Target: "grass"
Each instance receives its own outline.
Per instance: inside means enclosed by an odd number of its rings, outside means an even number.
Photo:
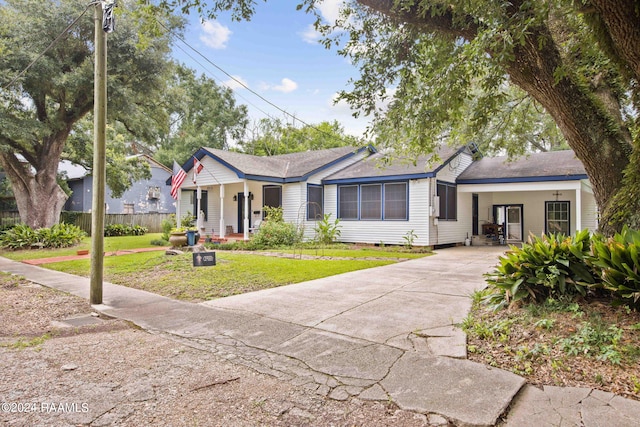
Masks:
[[[192,267],[192,254],[168,256],[161,252],[149,252],[123,255],[104,258],[104,270],[105,280],[113,283],[149,291],[173,298],[192,301],[201,301],[290,284],[393,263],[393,260],[357,260],[308,260],[263,256],[247,253],[216,251],[217,265],[210,267]],[[90,260],[84,259],[43,265],[47,268],[87,277],[90,271]]]
[[[21,338],[16,341],[12,343],[6,343],[0,344],[0,347],[4,347],[17,350],[21,350],[32,347],[36,347],[37,350],[46,340],[51,339],[51,335],[47,333],[41,336],[35,337],[31,339],[26,340]]]
[[[290,249],[273,251],[278,252],[299,255],[299,254],[315,256],[332,257],[359,258],[395,258],[414,259],[423,257],[433,254],[428,252],[414,251],[407,250],[401,247],[393,247],[381,249],[365,248],[356,247],[352,248],[330,247],[325,248],[299,249],[294,250]]]
[[[91,250],[91,237],[85,237],[81,244],[70,248],[50,249],[42,249],[15,251],[1,250],[0,255],[13,260],[20,261],[28,259],[47,258],[60,256],[75,255],[78,250]],[[161,233],[149,233],[142,236],[130,236],[108,237],[104,237],[104,248],[105,252],[111,252],[150,247],[151,240],[160,239]]]

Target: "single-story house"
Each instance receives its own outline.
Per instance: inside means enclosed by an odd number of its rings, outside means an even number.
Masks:
[[[105,196],[106,213],[111,214],[169,213],[176,213],[176,206],[168,188],[164,183],[171,177],[172,171],[149,156],[140,154],[150,165],[151,173],[151,178],[137,181],[118,198],[112,197],[111,192],[107,185]],[[93,177],[83,167],[63,162],[58,169],[67,172],[67,182],[72,192],[62,209],[66,211],[90,212],[92,205]]]
[[[388,244],[404,244],[411,233],[414,245],[435,246],[464,243],[473,236],[487,236],[500,243],[521,243],[531,233],[562,231],[569,234],[584,228],[597,229],[597,208],[584,168],[571,151],[539,153],[511,162],[502,157],[480,158],[474,144],[457,149],[443,146],[436,155],[424,156],[409,161],[397,160],[383,166],[380,161],[383,156],[370,146],[358,148],[346,147],[265,157],[201,147],[193,156],[203,167],[194,184],[192,177],[194,158],[182,165],[189,176],[182,184],[179,193],[179,214],[200,213],[199,223],[205,234],[224,236],[233,233],[242,233],[245,239],[264,217],[264,206],[282,206],[285,220],[294,223],[303,229],[306,238],[313,239],[317,222],[325,213],[340,219],[341,242]]]

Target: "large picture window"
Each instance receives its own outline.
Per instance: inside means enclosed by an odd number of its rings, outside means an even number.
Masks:
[[[561,233],[566,235],[570,235],[570,224],[569,220],[570,216],[569,205],[569,201],[554,201],[545,203],[546,229],[546,233]]]
[[[340,186],[338,191],[339,195],[339,206],[338,217],[341,219],[358,219],[358,185],[350,185],[348,186]]]
[[[361,185],[360,190],[360,219],[365,220],[378,220],[382,219],[382,185],[378,184],[368,184],[366,185]]]
[[[323,195],[323,187],[316,185],[309,185],[308,188],[307,202],[308,200],[307,209],[307,220],[322,220],[324,212]]]
[[[338,187],[339,206],[338,207],[338,216],[340,219],[363,220],[408,220],[408,185],[405,181],[397,183],[375,184],[343,185]]]
[[[439,212],[440,210],[439,219],[442,220],[457,220],[457,187],[455,184],[443,182],[437,182],[437,194],[439,198]]]

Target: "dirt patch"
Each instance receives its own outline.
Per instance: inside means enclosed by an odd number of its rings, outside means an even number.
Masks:
[[[640,313],[620,307],[614,307],[609,300],[583,301],[576,302],[551,302],[543,305],[515,306],[495,312],[483,304],[475,304],[465,324],[468,340],[469,359],[511,371],[526,378],[529,383],[540,386],[547,385],[593,388],[614,393],[629,398],[640,400],[640,372],[638,368],[640,361]]]
[[[0,276],[0,368],[2,375],[0,386],[0,400],[3,404],[0,414],[0,424],[11,426],[53,425],[60,426],[90,425],[95,426],[184,425],[233,426],[271,425],[278,426],[421,426],[429,424],[425,416],[401,410],[391,404],[358,400],[335,401],[316,394],[313,390],[292,385],[175,341],[164,335],[154,335],[119,320],[103,318],[97,324],[74,327],[61,326],[58,322],[84,315],[91,316],[91,309],[87,302],[79,298],[6,276]]]

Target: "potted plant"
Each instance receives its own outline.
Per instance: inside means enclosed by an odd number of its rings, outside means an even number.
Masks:
[[[170,234],[169,239],[169,243],[174,247],[182,247],[187,245],[187,238],[186,229],[182,227],[178,228],[172,228]]]

